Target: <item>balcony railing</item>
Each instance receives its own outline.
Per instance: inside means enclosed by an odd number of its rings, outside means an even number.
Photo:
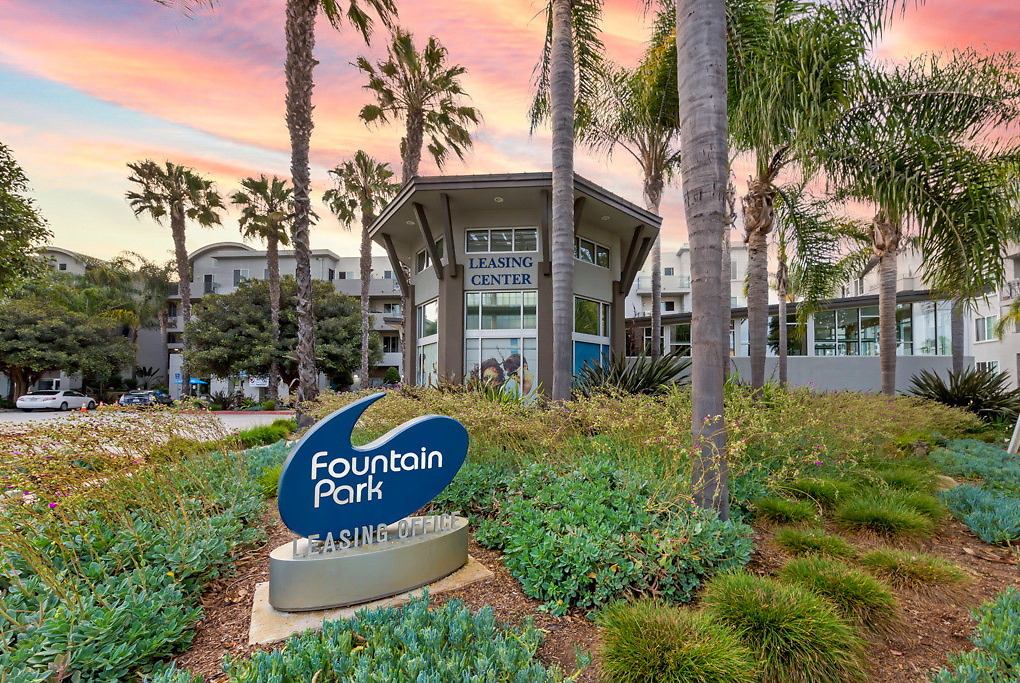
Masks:
[[[691,281],[689,276],[681,276],[675,275],[669,276],[663,275],[661,278],[661,290],[664,292],[680,292],[690,290]],[[652,284],[652,275],[640,275],[637,279],[637,290],[640,292],[651,292]]]
[[[1000,299],[1004,301],[1014,299],[1020,296],[1020,280],[1012,280],[1014,281],[1007,282],[1000,291]]]

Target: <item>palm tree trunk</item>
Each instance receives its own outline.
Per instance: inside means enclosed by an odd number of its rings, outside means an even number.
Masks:
[[[879,343],[882,393],[891,396],[895,395],[896,387],[896,355],[897,351],[896,328],[897,272],[897,258],[895,250],[880,255],[879,266],[880,274],[879,309],[880,322]]]
[[[159,325],[160,335],[163,350],[162,357],[162,372],[166,379],[168,391],[170,387],[169,368],[168,328],[168,317],[165,305],[157,314],[157,320]]]
[[[732,205],[733,201],[733,188],[731,184],[728,193],[730,204],[730,218],[724,231],[722,247],[720,291],[720,323],[723,340],[720,346],[720,352],[724,381],[728,377],[731,360],[730,333],[732,322],[732,294],[731,243],[731,233],[735,216]]]
[[[788,379],[788,337],[787,314],[787,266],[785,258],[780,258],[777,269],[778,321],[778,369],[779,381],[782,386],[786,386]]]
[[[424,117],[421,111],[409,109],[407,113],[404,143],[404,152],[402,158],[402,182],[406,182],[418,174],[423,143],[424,123]]]
[[[280,337],[280,311],[281,289],[279,265],[279,237],[271,230],[267,235],[267,262],[270,308],[270,327],[273,351],[270,361],[269,372],[269,385],[267,395],[269,400],[277,403],[279,396],[279,360],[277,356]]]
[[[362,217],[362,228],[360,258],[361,295],[361,362],[360,366],[361,388],[365,387],[369,380],[370,322],[369,308],[370,280],[372,271],[371,262],[371,240],[369,234],[369,229],[374,219],[371,214],[365,213]],[[448,247],[453,249],[453,244]]]
[[[685,211],[691,246],[692,304],[692,441],[695,451],[692,468],[694,502],[705,508],[716,510],[722,519],[729,518],[723,388],[724,379],[720,348],[724,338],[720,323],[721,249],[726,223],[726,197],[728,181],[726,39],[726,0],[678,0],[676,4],[679,110],[682,158],[681,175],[685,198]]]
[[[658,358],[662,353],[661,317],[662,293],[661,235],[657,235],[653,244],[652,255],[652,280],[651,284],[652,302],[651,324],[652,332],[651,357]],[[646,207],[653,214],[658,214],[664,184],[661,175],[651,174],[646,174],[644,188]]]
[[[771,185],[759,177],[751,181],[748,191],[743,200],[743,211],[748,251],[747,294],[749,350],[752,388],[761,388],[765,381],[765,360],[768,332],[768,250],[767,237],[771,229],[773,220]]]
[[[183,208],[179,203],[175,203],[171,206],[170,215],[170,226],[174,244],[181,303],[180,310],[182,322],[182,337],[181,395],[191,395],[190,375],[186,361],[187,341],[187,326],[191,316],[191,269],[186,247],[185,218]]]
[[[285,68],[287,89],[286,100],[286,117],[292,152],[291,165],[295,210],[293,230],[293,239],[296,267],[296,304],[298,323],[296,354],[298,362],[299,386],[299,399],[303,401],[312,400],[318,393],[314,345],[314,315],[312,305],[312,286],[310,270],[310,195],[309,143],[313,127],[312,111],[313,69],[316,63],[313,55],[315,39],[314,26],[320,0],[287,0],[285,29],[287,48]]]
[[[553,365],[551,395],[554,400],[570,399],[573,358],[573,336],[574,316],[573,293],[573,183],[575,68],[574,63],[571,6],[571,0],[552,0],[552,38],[550,62],[550,92],[552,127],[552,291]]]
[[[955,374],[961,373],[964,368],[964,351],[965,341],[964,337],[965,333],[964,320],[964,303],[958,299],[954,299],[951,310],[952,364],[952,369]]]

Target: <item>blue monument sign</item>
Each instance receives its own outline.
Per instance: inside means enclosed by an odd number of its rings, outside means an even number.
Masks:
[[[467,561],[467,520],[453,515],[409,517],[439,494],[452,480],[465,461],[468,445],[468,431],[456,420],[443,416],[429,415],[410,420],[361,448],[351,443],[353,428],[367,408],[386,394],[378,394],[355,401],[321,421],[302,438],[283,466],[278,488],[280,518],[290,530],[302,537],[273,551],[270,556],[270,603],[279,610],[298,611],[362,602],[424,585],[456,570]]]

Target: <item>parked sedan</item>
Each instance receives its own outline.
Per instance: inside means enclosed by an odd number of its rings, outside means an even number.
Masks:
[[[84,406],[90,410],[96,407],[95,400],[79,392],[71,390],[37,390],[17,398],[16,407],[27,412],[33,410],[76,410]]]
[[[124,406],[139,406],[170,405],[173,403],[169,396],[161,392],[153,390],[137,390],[124,393],[119,399],[118,404]]]

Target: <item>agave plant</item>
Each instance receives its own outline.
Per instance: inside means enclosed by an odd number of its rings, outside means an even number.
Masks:
[[[998,419],[1015,419],[1020,411],[1020,389],[1009,389],[1010,378],[1008,374],[991,370],[966,368],[959,373],[949,372],[945,378],[930,370],[923,370],[911,378],[910,394],[926,398],[950,406],[963,408],[977,415],[985,421],[994,421]]]
[[[662,394],[670,386],[681,381],[691,363],[690,358],[678,350],[658,358],[644,355],[631,359],[620,356],[604,357],[601,362],[590,364],[586,362],[580,372],[575,376],[573,390],[576,395],[589,396],[596,393],[616,391],[634,394]]]

